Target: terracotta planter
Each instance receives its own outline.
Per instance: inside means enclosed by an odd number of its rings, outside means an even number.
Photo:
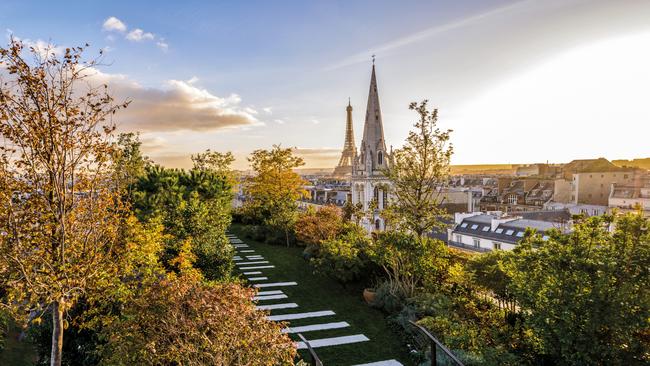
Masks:
[[[374,289],[370,289],[366,288],[363,292],[363,296],[366,303],[371,304],[375,299],[376,293]]]

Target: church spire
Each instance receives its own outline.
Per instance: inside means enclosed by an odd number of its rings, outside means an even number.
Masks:
[[[380,164],[373,164],[373,167],[382,164],[376,160],[378,152],[386,153],[386,148],[384,138],[382,118],[379,100],[376,77],[374,59],[373,55],[373,61],[367,107],[361,148],[366,155],[372,157],[373,161]]]

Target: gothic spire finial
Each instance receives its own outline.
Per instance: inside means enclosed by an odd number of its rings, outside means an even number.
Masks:
[[[375,59],[376,55],[374,54],[372,55],[372,59],[373,67],[375,64]]]

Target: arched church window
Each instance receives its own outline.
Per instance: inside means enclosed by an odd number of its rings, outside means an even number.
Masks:
[[[378,165],[382,165],[383,163],[383,155],[381,151],[379,151],[378,154]]]
[[[376,219],[375,222],[375,228],[376,230],[380,230],[381,226],[381,223],[379,219]]]

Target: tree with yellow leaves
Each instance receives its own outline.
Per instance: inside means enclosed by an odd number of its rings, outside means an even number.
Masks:
[[[265,225],[283,232],[288,247],[289,245],[289,234],[297,218],[297,201],[307,193],[303,187],[306,183],[293,169],[304,165],[303,159],[294,155],[292,148],[283,148],[275,144],[271,150],[258,149],[254,151],[248,159],[254,171],[255,175],[246,182],[245,191],[249,198],[246,208],[249,212],[253,211]]]
[[[119,234],[121,203],[112,183],[112,135],[115,127],[110,118],[118,109],[126,107],[127,103],[115,104],[106,87],[91,85],[87,78],[92,74],[98,60],[82,61],[83,47],[69,48],[59,57],[50,49],[25,49],[20,41],[12,39],[7,48],[0,48],[0,69],[4,69],[4,76],[0,83],[0,136],[3,141],[0,152],[0,285],[6,292],[1,305],[9,310],[16,319],[22,321],[40,321],[41,316],[48,311],[52,313],[51,365],[61,366],[65,315],[78,299],[115,276],[118,269],[112,258]]]

